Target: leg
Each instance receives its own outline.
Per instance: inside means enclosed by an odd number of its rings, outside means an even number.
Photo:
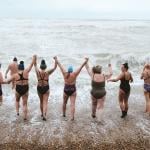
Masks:
[[[125,108],[124,106],[124,110],[127,114],[128,110],[128,99],[130,95],[130,93],[126,93],[128,94],[124,94],[124,104]]]
[[[102,98],[97,100],[97,109],[99,110],[104,108],[104,106],[105,96]]]
[[[69,97],[70,96],[67,96],[64,92],[63,97],[63,108],[62,106],[63,114],[64,118],[66,115],[66,107]]]
[[[71,104],[70,102],[71,115],[71,119],[73,122],[74,118],[75,110],[75,105],[76,95],[76,91],[71,97],[70,95],[70,100]]]
[[[105,96],[102,98],[97,100],[97,106],[98,120],[100,121],[102,119],[103,115],[103,110],[104,106]]]
[[[124,96],[123,98],[124,94],[122,90],[120,90],[119,93],[119,103],[121,111],[124,111],[125,107],[124,109],[124,102],[123,104]]]
[[[43,118],[43,94],[42,96],[39,92],[38,94],[40,101],[40,105],[41,115]]]
[[[19,106],[20,100],[20,95],[16,92],[15,96],[16,98],[16,110],[18,116],[19,114],[19,108],[20,104]]]
[[[150,93],[148,93],[147,96],[147,110],[150,115]]]
[[[47,92],[47,93],[43,95],[43,120],[47,121],[46,120],[47,110],[48,102],[49,92]]]
[[[96,112],[97,104],[97,100],[92,96],[91,95],[92,103],[92,117],[95,118],[96,116]]]
[[[0,105],[2,105],[3,100],[3,96],[0,96]]]
[[[122,113],[121,118],[124,118],[127,114],[127,113],[125,109],[125,102],[124,104],[125,100],[123,99],[127,99],[124,97],[126,97],[124,91],[120,90],[119,93],[119,102]],[[128,107],[128,105],[126,105],[127,107]],[[128,108],[127,108],[127,109],[128,109]]]
[[[148,108],[149,110],[148,105],[149,97],[149,93],[145,91],[144,90],[144,94],[146,102],[146,107],[145,112],[148,112]]]
[[[24,120],[28,119],[27,118],[27,114],[28,110],[27,107],[28,93],[26,93],[26,94],[22,96],[23,104],[23,108],[24,116]]]

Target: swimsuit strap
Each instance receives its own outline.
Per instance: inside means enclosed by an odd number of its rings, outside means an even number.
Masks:
[[[105,75],[103,73],[104,80],[105,82]],[[95,73],[93,75],[93,80],[94,82],[94,77]]]
[[[46,74],[45,71],[43,77],[42,75],[39,70],[39,74],[40,78],[38,81],[42,80],[40,81],[44,82],[42,81],[47,81],[48,83],[48,80],[44,80]]]
[[[20,79],[16,80],[18,81],[29,80],[23,77],[23,71],[20,75],[20,73],[17,74],[20,76]]]

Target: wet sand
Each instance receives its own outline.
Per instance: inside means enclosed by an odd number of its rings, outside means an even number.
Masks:
[[[58,149],[62,150],[64,149],[69,150],[73,149],[74,150],[99,150],[110,150],[108,149],[117,150],[150,150],[150,116],[144,113],[145,104],[144,102],[144,98],[140,90],[134,88],[132,92],[129,102],[129,107],[130,105],[128,116],[124,119],[120,118],[121,113],[118,105],[117,96],[113,96],[118,93],[115,88],[113,93],[109,93],[107,97],[104,110],[103,115],[101,119],[103,121],[93,120],[91,117],[90,99],[88,100],[83,96],[81,99],[78,97],[76,105],[76,112],[75,121],[70,121],[69,114],[69,104],[67,111],[67,117],[63,118],[61,115],[61,101],[60,96],[51,96],[49,102],[48,118],[46,122],[42,121],[40,116],[39,105],[39,101],[37,97],[29,99],[29,116],[28,121],[24,122],[22,116],[22,112],[19,117],[16,116],[15,109],[13,102],[9,104],[6,98],[0,109],[0,150],[6,150],[4,149],[15,150],[35,150]],[[78,107],[78,102],[80,104]]]

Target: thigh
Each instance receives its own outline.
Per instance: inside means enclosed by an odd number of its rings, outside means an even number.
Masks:
[[[71,97],[70,95],[70,99],[71,105],[75,105],[76,95],[76,93],[74,93]]]
[[[21,97],[16,91],[15,95],[17,103],[18,102],[19,102]]]
[[[97,107],[100,108],[98,107],[103,107],[104,106],[105,96],[103,97],[102,98],[97,100]]]
[[[26,94],[22,96],[23,104],[23,105],[27,105],[28,95],[28,91]]]
[[[120,89],[119,92],[119,102],[123,102],[125,94],[123,90]]]
[[[64,93],[63,96],[63,103],[66,104],[67,104],[69,97],[69,96]]]
[[[97,99],[95,99],[91,94],[92,104],[93,105],[97,105]]]
[[[47,93],[43,95],[43,102],[46,102],[47,104],[49,96],[49,92],[47,92]]]

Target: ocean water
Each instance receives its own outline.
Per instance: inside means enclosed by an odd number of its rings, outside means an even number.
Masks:
[[[107,67],[108,63],[112,63],[113,69],[114,77],[120,73],[120,65],[125,62],[129,62],[130,70],[132,72],[134,79],[133,85],[142,86],[143,81],[140,80],[140,75],[144,64],[150,61],[150,21],[132,21],[122,20],[118,21],[108,20],[45,20],[18,19],[0,19],[0,61],[2,64],[2,70],[4,73],[8,65],[12,60],[15,55],[19,60],[24,60],[26,66],[30,63],[32,55],[35,54],[38,56],[38,62],[39,64],[41,59],[45,59],[49,68],[53,68],[53,56],[58,56],[59,60],[66,68],[70,64],[74,66],[74,70],[78,68],[84,60],[84,57],[90,57],[90,63],[91,68],[94,65],[99,64],[103,66],[103,70],[107,73]],[[52,90],[54,88],[55,94],[59,94],[63,87],[63,79],[59,69],[58,68],[50,78],[50,84]],[[90,79],[85,69],[84,68],[79,77],[77,82],[79,94],[83,94],[82,88],[87,92],[90,88]],[[35,93],[36,95],[36,79],[34,69],[33,69],[30,75],[30,83],[31,87],[30,91],[34,91],[31,95]],[[8,94],[8,90],[10,90],[8,86],[4,87],[4,93]],[[118,84],[112,84],[110,83],[108,87],[118,86]]]
[[[120,71],[120,65],[125,62],[129,62],[130,70],[133,73],[135,81],[134,84],[139,84],[143,81],[138,80],[143,66],[145,62],[150,62],[150,21],[132,21],[122,20],[118,21],[108,20],[46,20],[17,19],[0,19],[0,61],[2,64],[2,70],[5,71],[7,66],[15,55],[20,60],[24,60],[27,66],[29,63],[33,54],[37,54],[39,58],[39,63],[42,58],[46,59],[47,63],[50,68],[53,66],[53,56],[57,56],[65,67],[72,64],[76,70],[83,61],[85,57],[89,57],[91,66],[98,64],[102,65],[105,72],[107,72],[107,64],[112,63],[114,75],[116,76]],[[82,72],[80,77],[83,80],[79,80],[82,86],[88,77],[84,68]],[[52,81],[61,82],[62,84],[62,79],[60,73],[54,73]],[[33,77],[35,73],[31,73],[32,84],[36,83],[35,82],[35,77]]]

